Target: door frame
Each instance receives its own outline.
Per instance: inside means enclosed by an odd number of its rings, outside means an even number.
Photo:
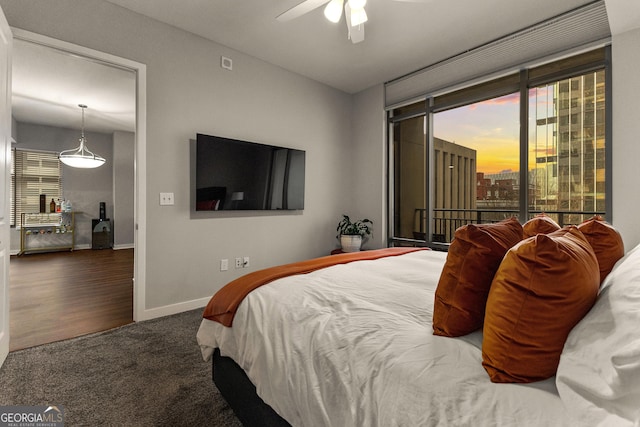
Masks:
[[[0,191],[0,196],[4,200],[0,200],[0,366],[2,366],[9,352],[10,330],[9,301],[9,271],[10,249],[10,209],[9,205],[10,193],[10,187],[11,141],[11,93],[12,49],[13,39],[10,27],[0,7],[0,34],[1,56],[0,63],[4,69],[0,69],[0,109],[0,174],[2,178],[2,187]]]
[[[146,124],[147,120],[146,99],[146,65],[141,63],[39,34],[16,28],[11,28],[14,38],[52,48],[67,54],[77,56],[103,64],[120,68],[134,72],[136,76],[136,116],[135,139],[134,170],[134,265],[133,290],[133,321],[145,320],[145,298],[146,246]]]

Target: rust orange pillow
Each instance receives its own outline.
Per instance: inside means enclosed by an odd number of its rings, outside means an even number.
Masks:
[[[482,363],[492,382],[514,382],[523,383],[543,380],[555,374],[566,338],[571,330],[591,308],[595,302],[599,287],[599,272],[596,256],[584,235],[573,225],[549,234],[541,234],[522,241],[506,254],[493,280],[487,302],[483,334]]]
[[[616,262],[624,256],[624,246],[622,238],[618,231],[601,217],[596,215],[580,224],[578,228],[585,236],[592,247],[598,260],[600,273],[600,285],[602,283],[613,268]]]
[[[561,229],[561,228],[552,218],[545,214],[542,213],[535,216],[526,222],[523,226],[523,236],[525,239],[534,236],[538,234],[548,234]]]
[[[486,302],[493,277],[508,249],[522,240],[522,226],[515,217],[495,224],[470,224],[457,229],[449,249],[446,261],[435,294],[433,318],[433,329],[435,335],[455,337],[468,334],[482,327]]]

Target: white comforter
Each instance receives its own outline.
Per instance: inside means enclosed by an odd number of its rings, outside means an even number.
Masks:
[[[434,292],[447,254],[433,251],[420,251],[373,261],[360,261],[282,279],[253,291],[240,305],[231,328],[204,319],[197,336],[204,358],[208,360],[216,347],[239,364],[256,386],[258,395],[293,426],[526,426],[574,425],[568,419],[552,379],[527,385],[491,383],[481,364],[481,331],[461,338],[433,336],[431,323]]]

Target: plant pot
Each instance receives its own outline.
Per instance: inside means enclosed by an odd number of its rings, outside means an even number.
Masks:
[[[362,236],[358,235],[341,235],[340,238],[342,249],[345,252],[355,252],[360,251],[362,243]]]

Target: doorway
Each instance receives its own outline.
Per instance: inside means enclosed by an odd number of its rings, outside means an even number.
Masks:
[[[139,320],[144,307],[144,257],[145,250],[144,243],[145,158],[146,120],[146,67],[139,63],[18,29],[14,29],[14,50],[27,43],[49,51],[55,55],[93,67],[92,70],[101,67],[109,74],[130,75],[133,81],[130,97],[133,103],[131,128],[127,130],[125,120],[112,114],[114,109],[99,106],[99,102],[94,104],[96,121],[100,122],[95,132],[111,132],[126,133],[133,130],[131,141],[134,146],[131,151],[133,160],[128,184],[132,197],[132,203],[127,203],[116,195],[117,188],[122,188],[122,183],[113,182],[113,195],[110,201],[113,217],[117,223],[114,227],[114,248],[127,253],[133,264],[130,280],[132,291],[128,303],[132,308],[134,321]],[[64,123],[65,117],[72,111],[78,109],[74,101],[62,101],[59,96],[53,101],[32,96],[26,96],[20,101],[26,104],[27,109],[39,114],[41,122],[35,126],[56,128],[55,124]],[[93,95],[104,98],[114,94],[105,89],[104,79],[95,75],[95,71],[82,73],[68,70],[82,70],[71,65],[69,69],[60,69],[60,67],[48,67],[52,78],[73,75],[80,88],[68,87],[66,91],[81,97],[88,87],[94,86]],[[91,221],[85,218],[84,235],[78,242],[76,248],[87,251],[74,251],[74,257],[82,252],[91,253]],[[84,209],[81,204],[87,198],[77,192],[75,196],[79,202],[73,206],[73,210],[86,210],[88,217],[97,217],[97,203]],[[118,240],[118,228],[131,230],[131,236]],[[13,120],[14,127],[18,121],[24,122],[25,118],[18,108],[18,117]],[[15,236],[19,235],[12,228],[10,241],[15,242]],[[115,167],[112,175],[123,176],[121,168],[116,174]],[[78,224],[78,235],[83,235],[82,226]],[[53,122],[47,123],[43,117],[52,117]],[[130,214],[117,214],[130,208]],[[122,157],[114,153],[112,161]],[[16,252],[16,245],[12,242],[12,253]],[[58,253],[50,256],[63,256],[69,253]],[[48,90],[40,90],[39,94],[46,95]],[[82,77],[86,77],[88,81],[81,83]],[[118,100],[111,99],[111,107]],[[67,144],[73,144],[74,140],[70,139]],[[127,220],[118,222],[118,218]],[[38,258],[46,254],[37,254]],[[87,103],[92,101],[79,100]],[[54,151],[61,151],[58,147]],[[49,89],[52,83],[48,82]]]
[[[133,260],[134,248],[129,249],[77,250],[71,252],[46,252],[10,257],[10,337],[9,350],[13,351],[111,329],[132,323]]]

